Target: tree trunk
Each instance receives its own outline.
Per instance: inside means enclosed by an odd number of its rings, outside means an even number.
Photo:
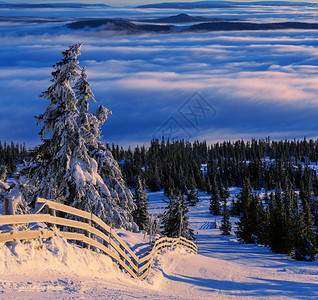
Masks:
[[[15,214],[13,205],[13,201],[7,198],[4,198],[5,210],[5,215],[13,215]]]

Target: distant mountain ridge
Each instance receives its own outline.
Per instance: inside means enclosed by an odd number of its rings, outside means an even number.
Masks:
[[[136,24],[130,21],[121,19],[112,19],[105,18],[101,19],[96,19],[82,20],[70,23],[66,26],[70,29],[79,30],[84,29],[91,29],[104,30],[125,31],[129,33],[159,32],[173,32],[177,30],[179,32],[201,32],[224,31],[239,31],[274,30],[301,29],[304,30],[318,30],[318,23],[292,22],[268,23],[255,23],[239,21],[221,21],[205,22],[192,25],[185,28],[176,26],[171,24],[163,25],[151,24],[147,25],[141,24]],[[181,17],[187,18],[191,16],[186,15]]]
[[[317,3],[303,2],[278,1],[266,1],[244,2],[220,1],[200,1],[196,2],[167,2],[137,6],[137,8],[161,8],[184,9],[207,8],[228,8],[240,6],[245,5],[245,6],[249,5],[272,6],[296,6],[313,5],[317,5]]]
[[[133,33],[150,32],[171,31],[173,25],[155,25],[151,24],[147,25],[137,25],[133,23],[126,20],[116,19],[102,18],[104,19],[95,19],[85,20],[73,22],[67,25],[68,28],[73,29],[85,29],[99,28],[102,30],[127,31],[125,32]]]
[[[318,23],[293,22],[269,23],[260,23],[238,22],[210,22],[208,23],[204,23],[196,24],[183,31],[190,32],[195,32],[226,31],[240,31],[253,30],[251,31],[260,30],[282,30],[293,29],[318,30]]]
[[[154,19],[139,20],[137,20],[141,22],[158,23],[182,23],[201,22],[221,21],[237,21],[240,19],[235,19],[217,18],[213,18],[198,16],[191,16],[187,14],[183,13],[177,15],[166,17]]]

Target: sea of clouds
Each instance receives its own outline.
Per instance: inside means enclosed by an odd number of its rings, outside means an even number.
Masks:
[[[317,117],[318,111],[318,30],[290,30],[274,31],[153,34],[120,34],[116,32],[103,32],[94,30],[74,31],[65,28],[65,23],[21,23],[0,21],[0,140],[24,142],[31,147],[40,142],[38,135],[39,128],[34,117],[44,112],[49,101],[39,99],[39,95],[50,85],[52,65],[61,59],[61,52],[73,43],[84,42],[80,63],[87,67],[89,79],[98,104],[102,104],[114,112],[103,128],[103,140],[126,146],[146,143],[154,137],[197,139],[212,141],[256,138],[289,139],[307,137],[317,137],[318,127]],[[193,15],[228,18],[237,18],[260,22],[287,21],[285,20],[313,22],[318,13],[318,8],[308,7],[266,7],[244,6],[244,8],[181,11]],[[0,16],[28,16],[68,18],[90,16],[105,17],[146,18],[173,15],[182,12],[174,10],[146,10],[130,8],[109,8],[111,9],[69,10],[0,10]]]

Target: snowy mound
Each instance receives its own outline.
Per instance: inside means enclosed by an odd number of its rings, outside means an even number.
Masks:
[[[45,242],[33,240],[26,242],[18,242],[0,246],[0,274],[31,274],[35,272],[39,275],[40,273],[44,274],[51,271],[65,272],[78,275],[102,278],[107,279],[116,277],[124,277],[123,273],[115,266],[109,257],[101,253],[93,252],[87,249],[80,248],[79,246],[69,243],[61,237],[57,236]]]

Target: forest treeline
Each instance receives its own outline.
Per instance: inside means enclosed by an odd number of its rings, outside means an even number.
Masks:
[[[242,243],[255,243],[268,246],[275,252],[289,254],[299,260],[314,260],[317,253],[318,241],[318,183],[316,166],[317,164],[318,140],[307,139],[290,141],[272,141],[268,138],[261,140],[226,142],[209,145],[205,142],[167,141],[152,140],[149,148],[141,147],[125,150],[113,145],[112,150],[114,156],[121,164],[124,176],[129,186],[133,186],[136,178],[143,178],[148,189],[152,191],[158,191],[163,189],[168,199],[173,199],[178,192],[187,199],[187,205],[195,205],[198,200],[197,191],[203,191],[211,194],[210,205],[210,212],[214,215],[223,215],[221,230],[225,234],[229,234],[231,230],[229,219],[230,214],[239,218],[236,234]],[[241,193],[230,199],[229,187],[241,187]],[[226,206],[229,200],[231,204],[230,209]]]
[[[127,183],[130,187],[134,187],[137,176],[145,177],[147,188],[152,191],[157,191],[161,189],[169,189],[172,185],[179,190],[190,190],[194,188],[203,191],[211,191],[211,185],[214,180],[226,187],[234,186],[242,188],[244,178],[249,178],[252,188],[256,190],[264,189],[269,190],[274,190],[279,183],[284,189],[288,178],[299,188],[301,183],[301,178],[305,174],[310,180],[317,195],[317,179],[316,172],[309,167],[310,163],[317,163],[318,140],[314,140],[272,141],[267,137],[266,139],[246,141],[240,140],[233,142],[226,142],[209,145],[205,142],[196,141],[192,143],[185,141],[165,141],[153,140],[148,148],[138,146],[134,149],[129,148],[125,150],[112,144],[112,152],[116,160],[120,162]]]
[[[9,175],[13,174],[17,169],[17,164],[21,163],[27,157],[28,153],[28,151],[24,143],[23,144],[15,143],[13,141],[10,143],[5,142],[7,141],[0,141],[0,178],[2,177],[4,178]]]

